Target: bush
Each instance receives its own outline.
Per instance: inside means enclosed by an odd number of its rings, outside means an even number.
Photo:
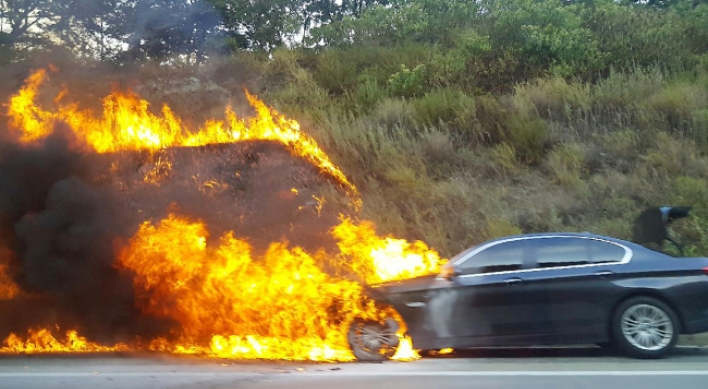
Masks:
[[[687,127],[690,126],[695,113],[700,110],[708,107],[708,91],[699,86],[680,83],[668,86],[660,90],[649,98],[647,102],[649,108],[666,119],[670,127],[676,130],[683,130]]]
[[[651,96],[661,90],[665,82],[665,77],[663,73],[655,68],[648,70],[644,70],[641,68],[636,68],[632,71],[627,73],[616,72],[612,72],[608,78],[599,81],[593,89],[593,98],[595,101],[595,105],[606,108],[613,108],[635,106],[645,101],[648,96]]]
[[[405,100],[396,98],[386,98],[379,102],[375,109],[372,110],[367,119],[373,123],[384,128],[392,129],[395,128],[415,128],[416,123],[414,118],[415,114],[409,102]]]
[[[437,89],[420,98],[411,100],[411,104],[414,111],[414,115],[416,122],[422,126],[436,126],[441,125],[445,127],[450,128],[455,132],[459,132],[464,128],[474,122],[475,114],[475,108],[474,99],[462,93],[448,89]]]
[[[513,147],[506,143],[501,143],[491,148],[491,154],[494,162],[506,173],[514,172],[517,168],[516,152]]]
[[[489,239],[494,239],[502,237],[509,236],[518,235],[522,233],[521,229],[519,228],[510,221],[503,219],[487,219],[486,238]]]
[[[321,87],[330,93],[336,95],[340,95],[355,88],[358,83],[358,78],[360,73],[356,66],[356,62],[343,60],[345,53],[337,49],[331,49],[317,56],[315,68],[310,70],[314,73],[315,79]]]
[[[426,68],[424,64],[419,64],[413,70],[408,69],[405,65],[401,65],[401,70],[391,75],[388,80],[389,87],[393,95],[401,97],[414,97],[422,94],[426,88]]]
[[[516,151],[521,161],[526,164],[534,166],[540,164],[545,154],[548,131],[546,122],[540,119],[518,115],[515,115],[506,120],[502,135],[502,139],[511,145]]]
[[[578,145],[572,144],[563,144],[553,149],[548,156],[545,163],[546,167],[550,172],[554,180],[559,184],[571,186],[577,185],[581,180],[581,176],[585,163],[585,150]]]
[[[380,102],[388,96],[388,91],[377,83],[378,82],[370,77],[364,76],[360,81],[358,86],[356,87],[353,98],[358,109],[357,112],[368,112]]]
[[[592,100],[591,90],[590,85],[582,82],[573,83],[569,83],[564,79],[560,77],[554,77],[549,79],[541,79],[532,84],[524,84],[517,86],[514,90],[514,95],[513,100],[516,107],[528,114],[537,114],[542,117],[551,119],[554,118],[570,118],[575,110],[580,109],[586,110],[590,108]]]

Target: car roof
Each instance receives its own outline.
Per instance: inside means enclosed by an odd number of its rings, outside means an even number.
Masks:
[[[533,238],[556,237],[576,237],[598,239],[606,240],[623,244],[634,245],[634,243],[611,237],[585,232],[580,233],[568,232],[548,232],[542,233],[523,234],[507,236],[502,237],[486,241],[480,244],[481,245],[501,241],[513,239]]]
[[[598,239],[612,242],[623,245],[629,248],[633,251],[643,251],[648,250],[645,247],[632,242],[607,236],[583,232],[579,233],[575,232],[547,232],[543,233],[521,234],[501,237],[483,242],[477,245],[471,246],[455,255],[450,259],[450,263],[453,263],[467,254],[476,249],[493,243],[511,240],[540,238],[559,237],[573,237],[591,239]]]

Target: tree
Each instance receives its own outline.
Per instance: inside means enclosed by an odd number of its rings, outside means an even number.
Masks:
[[[321,26],[313,34],[312,43],[325,43],[325,45],[360,44],[364,42],[373,43],[385,46],[398,45],[409,41],[450,44],[458,30],[472,23],[476,18],[478,10],[477,0],[391,0],[383,2],[369,2],[367,9],[350,8],[341,19],[330,24]]]
[[[485,33],[490,37],[493,48],[512,53],[527,69],[528,75],[535,75],[542,69],[551,69],[565,75],[572,73],[592,71],[602,65],[594,34],[582,24],[588,8],[581,4],[567,4],[560,0],[490,0],[483,5],[490,13]]]
[[[302,15],[297,12],[303,9],[303,0],[208,0],[221,15],[223,25],[227,32],[230,39],[230,45],[235,49],[248,49],[252,48],[270,51],[285,44],[288,37],[294,37],[303,24]]]
[[[0,30],[3,34],[5,41],[13,43],[26,42],[34,38],[42,37],[48,22],[49,12],[52,2],[51,0],[0,0]]]
[[[201,62],[210,50],[216,49],[221,32],[221,20],[219,15],[209,2],[205,0],[124,0],[118,6],[111,23],[111,35],[118,41],[126,42],[128,49],[124,55],[133,59],[162,59],[177,55],[192,56],[196,62]]]
[[[63,44],[76,53],[104,59],[108,56],[109,52],[118,49],[108,43],[109,26],[108,21],[117,4],[117,0],[67,0],[54,2],[51,11],[56,21],[51,27],[52,32],[62,40]]]
[[[105,38],[107,27],[104,21],[104,15],[110,14],[114,8],[117,0],[0,0],[0,32],[6,45],[29,47],[36,48],[60,42],[64,46],[81,55],[93,55],[98,52],[103,53],[106,47]]]

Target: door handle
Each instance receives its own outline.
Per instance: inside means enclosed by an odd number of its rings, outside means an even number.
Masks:
[[[611,276],[615,274],[614,272],[610,271],[599,271],[594,274],[597,276],[602,277],[602,278]]]
[[[520,278],[516,277],[512,278],[506,279],[503,281],[506,285],[512,286],[521,284],[524,281]]]

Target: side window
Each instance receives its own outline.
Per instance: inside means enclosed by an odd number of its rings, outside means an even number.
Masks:
[[[519,270],[523,268],[526,240],[516,240],[495,245],[479,252],[459,265],[456,270],[462,274],[480,274],[498,272]]]
[[[546,268],[620,262],[625,254],[625,250],[621,247],[611,243],[591,239],[568,237],[554,238],[534,239],[530,244],[531,250],[539,268]]]
[[[589,240],[589,261],[594,264],[621,262],[626,254],[626,252],[624,248],[615,244],[596,240]]]

